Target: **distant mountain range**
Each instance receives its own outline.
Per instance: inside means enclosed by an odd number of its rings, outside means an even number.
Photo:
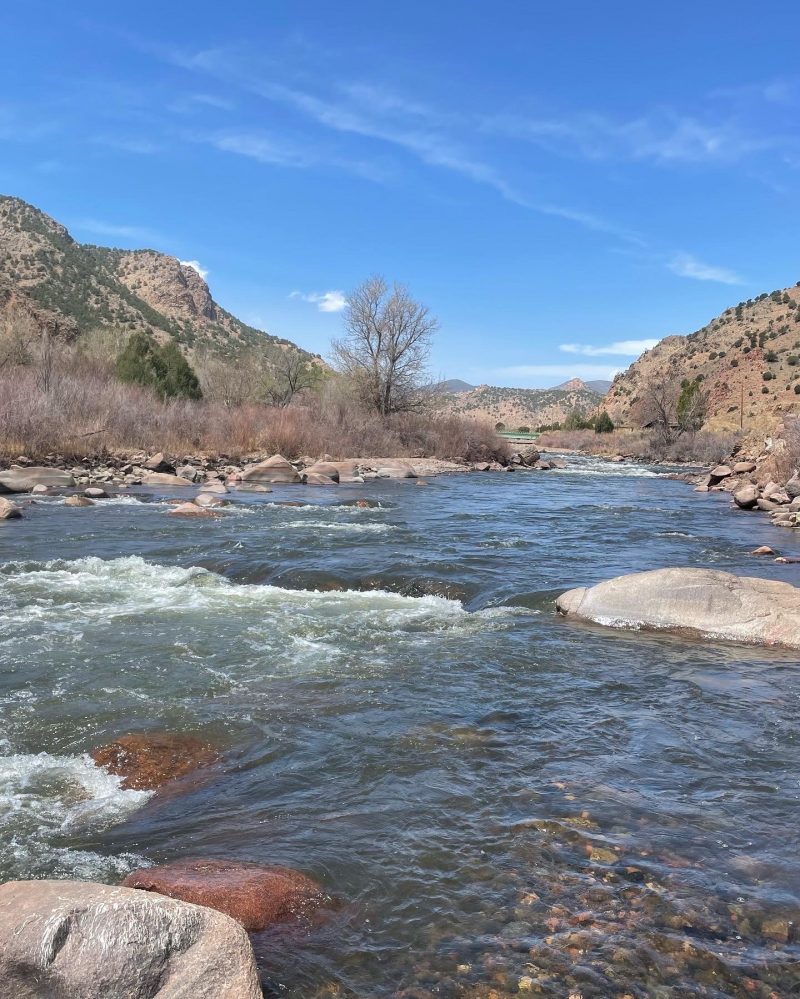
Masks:
[[[594,389],[579,379],[573,379],[559,386],[548,389],[525,389],[483,385],[440,392],[439,403],[441,411],[471,416],[497,423],[503,423],[509,430],[523,426],[534,428],[563,422],[571,411],[576,410],[587,416],[596,411],[603,398],[603,393]],[[466,385],[458,380],[452,380],[441,385]],[[601,387],[606,388],[610,383],[601,382]]]

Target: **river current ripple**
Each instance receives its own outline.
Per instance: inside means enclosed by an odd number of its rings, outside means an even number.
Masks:
[[[554,616],[552,600],[560,591],[628,571],[665,566],[703,566],[800,582],[798,569],[748,555],[760,543],[800,554],[799,541],[758,515],[729,512],[726,495],[700,495],[652,470],[571,457],[564,471],[440,477],[421,488],[409,481],[323,489],[278,486],[271,494],[241,495],[212,522],[167,518],[165,497],[142,490],[80,510],[49,497],[27,508],[25,520],[0,526],[0,878],[76,877],[116,882],[135,867],[184,856],[228,857],[296,866],[320,880],[340,902],[327,919],[254,937],[266,994],[293,997],[580,997],[800,996],[800,868],[798,864],[800,668],[790,653],[575,625]],[[124,732],[148,729],[200,735],[220,746],[225,760],[211,780],[162,800],[128,790],[92,763],[87,751]],[[376,502],[370,509],[351,505],[362,496]]]

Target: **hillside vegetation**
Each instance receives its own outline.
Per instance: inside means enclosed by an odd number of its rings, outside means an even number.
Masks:
[[[533,429],[545,426],[563,424],[571,413],[577,411],[587,417],[596,412],[603,396],[578,379],[574,379],[561,386],[549,389],[534,389],[512,388],[484,385],[478,386],[468,391],[441,394],[436,406],[443,412],[468,416],[502,424],[511,431],[523,426]]]
[[[800,412],[800,283],[796,286],[763,294],[728,309],[701,329],[687,336],[669,336],[645,353],[624,372],[616,377],[602,404],[616,424],[635,428],[647,423],[652,416],[647,398],[654,386],[675,383],[700,381],[705,398],[705,419],[702,429],[714,431],[770,431],[785,417]]]
[[[262,376],[285,365],[287,355],[294,355],[304,363],[324,368],[321,360],[288,341],[246,325],[215,302],[203,277],[191,266],[155,250],[122,250],[82,244],[74,240],[63,225],[21,199],[0,195],[0,317],[5,323],[29,321],[67,343],[102,333],[106,350],[119,350],[129,336],[138,332],[150,333],[159,343],[174,341],[198,368],[207,367],[206,387],[213,396],[218,388],[212,383],[225,381],[217,370],[220,364],[241,372],[243,359],[262,369]]]

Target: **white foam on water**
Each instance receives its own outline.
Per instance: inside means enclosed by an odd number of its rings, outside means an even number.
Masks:
[[[115,823],[143,804],[150,797],[150,792],[121,789],[121,779],[98,767],[88,755],[74,756],[57,756],[43,752],[36,754],[15,754],[0,757],[0,829],[29,813],[37,823],[61,830],[79,829],[87,827],[98,828]]]
[[[42,652],[74,648],[77,634],[92,634],[94,642],[102,642],[105,631],[116,637],[119,627],[135,630],[140,620],[150,629],[156,620],[171,631],[187,629],[172,640],[188,641],[196,651],[210,634],[224,642],[243,642],[259,654],[280,652],[296,636],[329,642],[344,656],[378,646],[413,632],[417,642],[420,632],[470,634],[507,627],[522,610],[512,606],[468,612],[460,601],[434,595],[410,596],[384,590],[305,590],[258,584],[237,584],[205,569],[159,566],[134,556],[109,560],[92,557],[36,563],[8,563],[0,568],[0,607],[5,633],[0,650],[8,650],[13,659],[20,640],[35,640]]]
[[[593,475],[609,477],[650,477],[657,478],[660,474],[642,466],[627,464],[585,460],[581,462],[576,462],[569,464],[564,468],[556,468],[543,472],[547,475]]]
[[[121,779],[96,766],[88,755],[59,756],[44,752],[36,754],[11,754],[0,756],[0,837],[3,843],[0,870],[11,876],[51,876],[101,878],[125,873],[142,862],[142,858],[132,854],[110,858],[94,851],[76,850],[58,843],[60,838],[88,831],[99,831],[121,821],[138,808],[150,797],[150,792],[121,789]]]
[[[278,529],[310,529],[320,531],[385,534],[397,530],[397,525],[377,524],[339,523],[328,521],[291,521],[281,525],[277,525]]]

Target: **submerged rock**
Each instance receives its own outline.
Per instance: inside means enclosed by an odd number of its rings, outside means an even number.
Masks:
[[[168,515],[173,516],[208,518],[214,517],[215,515],[212,510],[206,507],[212,504],[200,505],[194,502],[187,502],[185,503],[180,503],[168,511]]]
[[[77,507],[90,507],[95,505],[93,500],[85,496],[75,495],[69,495],[64,501],[64,506]]]
[[[753,644],[774,645],[800,649],[800,589],[783,582],[738,576],[710,569],[670,568],[624,575],[589,588],[576,588],[561,595],[556,601],[557,610],[563,615],[614,627],[680,631],[712,639],[725,639]]]
[[[127,888],[83,882],[56,880],[12,882],[0,886],[0,999],[183,999],[260,999],[261,993],[251,944],[243,928],[223,913],[169,898],[149,895]]]
[[[125,886],[165,895],[212,908],[231,916],[249,930],[262,930],[274,924],[289,922],[309,914],[327,900],[321,886],[309,877],[292,869],[265,866],[233,860],[203,859],[185,859],[133,872],[122,882]]]
[[[123,778],[121,785],[123,789],[148,790],[156,789],[173,780],[215,763],[219,757],[215,748],[197,737],[157,733],[132,733],[119,737],[109,744],[93,750],[90,755],[95,762],[112,774]]]

